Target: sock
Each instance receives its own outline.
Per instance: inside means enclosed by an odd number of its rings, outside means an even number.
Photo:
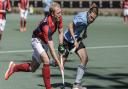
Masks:
[[[44,64],[42,70],[42,77],[43,75],[44,82],[46,89],[51,89],[50,78],[50,68],[49,64]]]
[[[26,63],[22,64],[16,64],[14,67],[14,71],[17,72],[22,71],[26,72],[30,72],[30,64],[29,63]]]
[[[81,65],[79,65],[77,69],[77,73],[75,83],[79,83],[80,84],[83,76],[85,72],[85,67]]]

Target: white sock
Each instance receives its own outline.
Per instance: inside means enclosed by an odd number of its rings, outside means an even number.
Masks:
[[[85,72],[85,66],[79,65],[77,69],[77,73],[75,83],[79,83],[80,84],[82,79]]]

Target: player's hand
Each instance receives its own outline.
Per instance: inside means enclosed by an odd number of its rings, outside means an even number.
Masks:
[[[12,11],[11,8],[6,10],[8,11],[6,12],[11,12]]]
[[[64,70],[64,66],[59,63],[59,65],[58,63],[60,71]]]
[[[78,48],[79,44],[77,41],[78,40],[75,40],[74,45],[75,48]]]
[[[58,51],[60,54],[64,54],[65,52],[65,48],[63,44],[62,44],[58,46]]]

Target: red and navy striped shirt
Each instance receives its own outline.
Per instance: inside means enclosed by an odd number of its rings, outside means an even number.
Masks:
[[[11,8],[10,1],[11,0],[6,0],[4,1],[0,0],[0,10],[4,10],[7,11],[6,10]],[[0,19],[6,19],[6,12],[3,13],[0,13]]]
[[[49,15],[47,16],[42,20],[38,26],[33,32],[33,37],[37,37],[41,39],[43,42],[48,43],[49,40],[52,40],[52,36],[54,33],[54,31],[55,33],[58,28],[58,30],[62,29],[63,26],[62,21],[62,17],[63,16],[59,17],[59,21],[53,21],[52,17],[53,16]]]

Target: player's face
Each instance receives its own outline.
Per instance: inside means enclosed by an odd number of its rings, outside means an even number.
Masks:
[[[61,9],[58,5],[56,8],[55,6],[54,16],[58,18],[61,16]]]
[[[97,17],[95,13],[91,12],[88,17],[89,24],[90,23],[92,23],[96,18]]]

